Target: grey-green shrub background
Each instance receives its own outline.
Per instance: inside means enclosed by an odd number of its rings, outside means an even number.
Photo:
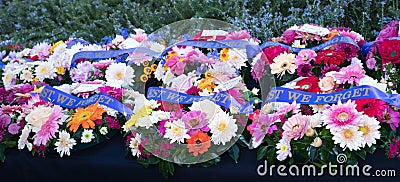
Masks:
[[[278,36],[287,28],[295,24],[313,23],[329,27],[343,26],[350,27],[361,34],[369,41],[374,40],[380,29],[387,23],[395,19],[399,19],[400,14],[398,0],[391,1],[353,0],[236,0],[229,1],[219,0],[175,0],[171,1],[157,0],[138,0],[134,1],[120,0],[40,0],[14,1],[0,0],[0,41],[11,39],[15,42],[28,46],[44,40],[51,42],[59,40],[65,40],[71,37],[83,38],[92,42],[99,41],[105,36],[112,36],[119,33],[120,28],[142,28],[147,32],[151,32],[167,24],[181,20],[197,17],[218,19],[250,31],[253,35],[264,41],[273,36]]]

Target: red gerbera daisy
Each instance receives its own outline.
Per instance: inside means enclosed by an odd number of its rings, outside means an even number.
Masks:
[[[296,85],[295,89],[304,91],[309,92],[316,93],[321,92],[321,91],[318,85],[319,80],[318,78],[314,76],[310,76],[310,77],[305,78],[297,82]]]
[[[387,105],[386,102],[376,99],[371,98],[369,99],[365,99],[355,100],[356,106],[357,111],[362,112],[368,116],[371,117],[375,117],[380,121],[384,114],[385,109]]]
[[[322,50],[317,53],[316,62],[316,64],[320,64],[322,63],[327,64],[331,64],[340,65],[340,63],[344,62],[346,58],[346,56],[345,52],[336,50],[326,49],[328,50]]]

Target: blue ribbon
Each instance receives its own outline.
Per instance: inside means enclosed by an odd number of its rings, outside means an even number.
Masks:
[[[90,97],[86,99],[79,98],[67,93],[63,92],[59,90],[49,86],[45,86],[41,92],[40,91],[39,97],[43,100],[47,102],[50,102],[54,104],[59,105],[65,108],[71,108],[69,109],[83,107],[94,104],[97,102],[100,104],[116,110],[126,116],[132,114],[133,112],[131,109],[114,98],[107,94],[101,92]]]
[[[239,109],[239,113],[248,114],[252,112],[253,110],[253,103],[252,101],[245,105],[243,105],[237,102],[231,95],[226,92],[222,92],[214,94],[215,95],[205,96],[196,96],[183,93],[163,88],[157,87],[150,87],[148,90],[147,95],[147,99],[152,100],[160,100],[173,103],[182,104],[193,104],[193,102],[197,102],[203,100],[210,100],[217,104],[226,108],[236,107]]]
[[[326,104],[337,103],[340,99],[340,101],[344,102],[350,99],[353,100],[372,98],[378,99],[383,101],[393,106],[400,107],[400,94],[389,94],[382,91],[372,86],[363,85],[348,89],[338,92],[327,94],[318,94],[280,87],[274,87],[269,93],[267,97],[267,102],[286,102],[291,103],[295,101],[300,104],[305,104],[309,105],[318,104]]]
[[[226,48],[234,48],[245,49],[250,46],[249,42],[244,40],[229,40],[209,41],[189,40],[181,42],[175,44],[168,47],[162,52],[160,56],[162,56],[166,54],[172,47],[179,46],[190,46],[202,48],[209,48],[213,49]]]
[[[303,50],[305,50],[310,49],[314,51],[318,51],[325,48],[335,44],[345,43],[353,45],[359,48],[358,44],[352,39],[350,37],[344,36],[336,36],[328,41],[316,46],[309,48],[300,48],[294,47],[284,44],[278,42],[274,42],[270,41],[262,44],[259,46],[253,46],[249,45],[246,49],[247,57],[250,58],[254,57],[257,53],[262,51],[263,49],[274,46],[280,46],[286,48],[291,51],[297,53]]]
[[[123,54],[133,52],[138,52],[148,54],[148,55],[157,57],[161,54],[158,52],[156,52],[148,48],[142,47],[137,47],[135,48],[126,49],[118,50],[114,50],[94,51],[84,51],[78,52],[74,54],[71,63],[71,67],[75,67],[76,65],[76,60],[85,58],[88,59],[105,59],[109,58],[116,57]]]

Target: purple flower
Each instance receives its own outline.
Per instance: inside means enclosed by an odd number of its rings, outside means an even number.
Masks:
[[[208,124],[206,120],[205,121],[206,115],[207,114],[200,112],[202,111],[192,111],[188,112],[182,116],[182,120],[185,124],[186,128],[189,130],[188,134],[191,135],[192,135],[197,132],[202,131],[207,132],[211,129],[206,125]]]
[[[330,72],[331,71],[338,71],[341,69],[336,65],[330,64],[332,65],[326,65],[321,72],[321,77],[324,77],[326,73]]]
[[[1,53],[0,51],[0,59],[4,59],[2,58],[6,55],[6,51],[4,49]]]
[[[158,131],[161,135],[164,135],[166,133],[166,129],[164,125],[165,125],[165,123],[169,120],[163,120],[159,122]]]
[[[11,51],[8,55],[10,59],[15,59],[17,54],[19,54],[17,52],[13,51]]]
[[[368,69],[375,69],[376,65],[376,59],[374,58],[369,58],[371,59],[367,59],[366,64]]]
[[[266,62],[264,60],[260,59],[256,61],[256,62],[253,66],[251,72],[252,77],[256,80],[260,80],[264,75],[266,71],[265,68],[265,66]]]
[[[273,131],[277,130],[277,126],[275,125],[274,124],[277,118],[274,114],[271,118],[268,114],[262,114],[261,112],[257,119],[255,123],[254,121],[250,126],[250,130],[254,131],[253,133],[253,137],[255,137],[255,141],[257,142],[263,139],[265,139],[264,138],[266,134],[272,134],[273,132]]]
[[[348,60],[350,60],[355,57],[358,57],[357,51],[358,53],[359,49],[357,47],[350,44],[345,44],[345,43],[343,44],[339,44],[339,46],[335,47],[338,49],[336,50],[343,51],[345,53],[347,61]]]
[[[87,81],[88,78],[92,75],[92,71],[95,71],[95,69],[91,63],[87,61],[78,64],[77,67],[71,70],[71,77],[74,82],[83,82]]]
[[[299,65],[297,70],[297,74],[302,77],[309,77],[313,75],[312,71],[311,73],[312,67],[312,65],[308,63],[303,64]]]
[[[8,128],[8,132],[13,135],[20,133],[19,132],[20,126],[16,123],[12,123],[14,124],[10,124]]]
[[[0,117],[0,127],[6,128],[4,127],[6,127],[10,124],[11,120],[11,117],[7,114],[2,114]]]

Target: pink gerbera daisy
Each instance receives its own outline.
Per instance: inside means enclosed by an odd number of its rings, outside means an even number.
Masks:
[[[63,116],[62,108],[60,106],[56,105],[55,105],[53,109],[53,113],[52,113],[47,121],[43,124],[41,128],[33,137],[34,141],[33,143],[37,146],[42,145],[46,145],[46,144],[51,138],[55,138],[55,133],[58,132],[59,126],[62,122],[63,121],[59,119]]]
[[[342,84],[346,83],[359,85],[360,80],[365,77],[364,71],[360,65],[358,64],[354,64],[356,65],[351,65],[347,67],[342,68],[340,71],[340,72],[334,74],[335,78],[339,80],[340,84]]]
[[[305,116],[300,114],[296,114],[288,119],[284,124],[282,128],[284,130],[282,134],[284,139],[289,140],[289,141],[292,139],[296,140],[302,138],[306,132],[308,128],[309,122],[309,118]]]
[[[342,104],[340,100],[339,100],[338,104],[334,105],[333,105],[328,109],[324,111],[323,110],[323,114],[322,118],[327,126],[327,129],[329,129],[332,131],[337,131],[339,130],[348,128],[352,126],[359,126],[363,123],[360,120],[361,113],[356,110],[356,105],[354,101],[349,100],[345,103]]]

